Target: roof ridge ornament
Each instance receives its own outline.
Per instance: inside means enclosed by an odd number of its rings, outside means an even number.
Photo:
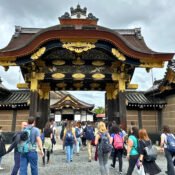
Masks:
[[[87,9],[86,7],[82,8],[80,8],[82,7],[78,4],[76,8],[71,7],[70,10],[70,14],[69,12],[65,12],[64,15],[62,15],[59,19],[63,20],[66,19],[81,19],[92,20],[97,22],[98,20],[99,19],[95,17],[92,13],[88,13],[88,16],[87,13]]]
[[[72,6],[70,9],[71,13],[71,17],[72,16],[76,15],[78,19],[79,18],[81,17],[81,15],[86,16],[87,9],[85,6],[84,9],[81,8],[79,4],[78,3],[77,8],[74,9]]]

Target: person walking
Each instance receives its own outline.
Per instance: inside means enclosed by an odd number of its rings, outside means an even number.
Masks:
[[[53,153],[53,148],[56,143],[56,130],[55,123],[55,119],[51,117],[49,120],[50,124],[50,128],[52,129],[52,136],[51,140],[52,144],[51,153]]]
[[[47,156],[47,165],[50,161],[50,154],[52,147],[52,140],[51,142],[53,132],[50,126],[51,125],[50,122],[47,122],[44,129],[43,133],[44,135],[43,150],[44,154],[43,159],[43,165],[45,165],[45,160],[46,154]],[[47,154],[46,153],[47,151]]]
[[[42,158],[44,155],[42,146],[42,142],[40,136],[40,132],[38,128],[34,127],[35,123],[35,118],[33,117],[29,117],[28,120],[28,126],[26,126],[25,130],[30,130],[30,135],[28,145],[29,143],[29,148],[28,152],[24,153],[21,153],[20,158],[20,175],[27,175],[27,171],[28,163],[30,163],[31,170],[31,174],[34,175],[38,175],[38,155],[36,149],[38,144],[41,154]]]
[[[173,158],[174,155],[175,157],[175,153],[174,153],[169,150],[168,149],[168,139],[166,138],[171,137],[174,139],[175,139],[175,136],[172,134],[170,129],[169,126],[165,125],[164,127],[163,125],[163,131],[161,135],[161,141],[160,145],[163,152],[164,151],[167,162],[167,174],[170,175],[175,175],[175,171],[172,158]]]
[[[0,141],[2,145],[1,150],[2,151],[1,154],[4,155],[6,153],[5,144],[4,145],[5,138],[2,132],[2,128],[0,125]],[[1,163],[2,161],[2,156],[0,156],[0,170],[1,170],[5,169],[3,168]],[[0,144],[0,146],[1,146],[1,145]]]
[[[76,143],[77,143],[76,137],[75,134],[75,130],[72,126],[72,124],[70,120],[69,122],[68,120],[67,125],[64,131],[63,142],[64,146],[65,144],[66,150],[66,157],[67,163],[69,163],[73,161],[73,144]]]
[[[76,148],[76,152],[77,156],[79,156],[80,148],[80,147],[82,143],[81,142],[81,137],[80,139],[82,132],[81,134],[80,126],[80,122],[78,122],[76,123],[75,132],[77,142],[75,148]]]
[[[145,173],[148,174],[153,175],[157,174],[161,172],[161,170],[155,162],[155,160],[150,160],[149,162],[146,158],[145,152],[145,148],[151,146],[152,144],[152,143],[149,137],[148,136],[146,129],[140,129],[139,132],[139,144],[140,142],[139,147],[140,145],[139,150],[140,150],[139,165],[141,166],[143,165]]]
[[[127,175],[132,175],[132,173],[137,162],[139,157],[138,144],[139,144],[138,141],[138,128],[136,127],[132,127],[130,131],[127,145],[127,158],[129,161],[129,166],[127,171]]]
[[[123,162],[122,158],[123,154],[124,138],[123,134],[121,134],[121,131],[119,127],[116,126],[118,125],[114,126],[111,129],[112,134],[111,135],[113,146],[114,151],[113,156],[113,160],[111,166],[111,167],[115,168],[116,161],[116,157],[118,158],[119,164],[119,175],[123,174],[122,173],[122,168]]]
[[[85,133],[86,141],[88,148],[88,162],[91,162],[92,160],[92,145],[91,144],[93,139],[94,141],[95,136],[94,135],[94,129],[91,125],[90,121],[88,121],[88,123],[84,131]]]
[[[103,144],[102,140],[104,136],[108,141],[111,145],[112,144],[112,140],[109,133],[106,128],[106,126],[104,122],[99,122],[98,125],[98,133],[96,134],[95,141],[95,145],[97,145],[98,156],[100,168],[100,171],[101,175],[109,175],[108,159],[109,159],[110,152],[108,153],[104,153],[102,150],[102,142]]]
[[[16,133],[15,133],[12,139],[12,143],[9,148],[8,147],[7,153],[10,153],[14,148],[14,166],[12,170],[11,175],[17,175],[20,167],[20,151],[19,153],[18,148],[17,146],[20,141],[21,131],[20,131]],[[22,130],[29,124],[26,122],[22,122],[21,125],[21,130]]]

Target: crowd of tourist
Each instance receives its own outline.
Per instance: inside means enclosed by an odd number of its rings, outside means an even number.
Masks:
[[[29,117],[28,122],[22,122],[21,127],[21,131],[15,133],[12,140],[12,143],[6,152],[0,148],[0,172],[2,168],[1,163],[3,157],[14,149],[14,166],[10,175],[17,175],[19,170],[20,175],[27,175],[27,168],[29,163],[30,165],[32,175],[38,175],[38,156],[37,152],[39,149],[43,163],[43,167],[50,163],[51,155],[53,152],[53,147],[56,142],[56,137],[58,137],[62,140],[63,146],[66,156],[66,161],[68,164],[72,162],[74,154],[78,156],[81,154],[80,150],[87,147],[88,162],[90,162],[94,159],[99,161],[99,167],[101,175],[110,175],[109,166],[109,157],[112,157],[110,168],[115,168],[118,159],[119,175],[123,175],[123,157],[127,157],[129,164],[126,175],[131,175],[133,172],[135,167],[137,167],[139,173],[143,175],[146,174],[153,175],[161,173],[161,168],[156,163],[157,151],[148,135],[146,129],[139,129],[136,127],[134,122],[132,122],[127,132],[123,130],[121,125],[119,125],[114,121],[108,124],[102,121],[97,123],[91,122],[83,122],[67,121],[69,120],[62,121],[62,127],[60,133],[57,133],[53,117],[49,120],[41,131],[35,127],[35,117]],[[171,132],[169,126],[164,126],[162,132],[160,142],[161,151],[164,151],[167,162],[167,169],[166,173],[169,175],[175,175],[175,171],[174,167],[175,161],[175,137]],[[2,130],[0,126],[0,145],[2,149],[5,139]],[[95,147],[95,154],[93,154],[92,148]]]

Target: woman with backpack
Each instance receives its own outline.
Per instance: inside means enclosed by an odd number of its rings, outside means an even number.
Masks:
[[[82,143],[81,142],[81,137],[80,139],[82,132],[81,134],[80,126],[81,128],[80,123],[81,122],[77,122],[75,128],[75,133],[77,142],[75,146],[76,146],[76,152],[77,156],[79,156],[80,148],[80,147]]]
[[[112,134],[111,135],[113,146],[114,151],[112,165],[111,163],[111,167],[115,168],[116,158],[117,157],[118,157],[119,163],[119,175],[123,174],[122,173],[122,165],[123,163],[122,158],[123,154],[124,138],[122,133],[121,135],[121,131],[119,127],[115,126],[114,125],[111,129]]]
[[[112,140],[109,133],[106,128],[106,126],[104,122],[99,122],[98,127],[98,133],[96,134],[95,141],[95,145],[97,145],[98,152],[98,156],[100,168],[101,175],[109,175],[109,171],[108,162],[110,152],[112,149]],[[105,147],[104,143],[108,143],[107,144]],[[103,149],[105,148],[106,150]],[[111,149],[110,147],[111,145]]]
[[[169,149],[169,145],[171,145],[167,142],[171,139],[173,144],[173,140],[175,144],[175,136],[172,134],[170,129],[169,126],[164,126],[163,129],[163,133],[161,135],[161,141],[160,145],[162,149],[163,151],[164,149],[165,156],[167,160],[167,174],[170,175],[175,175],[175,171],[173,163],[173,160],[172,159],[175,154],[175,152],[173,152]]]
[[[138,145],[139,147],[138,138],[138,128],[136,127],[132,127],[129,133],[129,136],[127,146],[127,157],[129,161],[129,166],[127,171],[127,175],[132,175],[132,173],[136,164],[138,160],[139,156]]]
[[[50,159],[50,155],[52,147],[52,142],[51,140],[53,136],[52,137],[53,132],[50,126],[51,126],[50,122],[47,122],[44,129],[43,134],[44,139],[43,140],[43,150],[44,154],[43,159],[43,165],[45,165],[45,156],[47,155],[47,163],[49,163]],[[46,153],[47,151],[47,154]]]
[[[69,122],[68,120],[67,125],[64,131],[63,140],[63,144],[65,145],[66,149],[66,157],[67,163],[69,163],[73,161],[73,144],[76,143],[77,143],[76,137],[75,134],[75,130],[72,126],[72,124],[70,120]]]
[[[154,175],[160,173],[161,171],[157,164],[155,162],[155,158],[157,157],[147,157],[145,148],[148,147],[146,148],[151,148],[152,144],[152,143],[149,137],[148,136],[146,129],[140,129],[139,132],[139,147],[140,145],[139,149],[140,153],[139,162],[139,166],[142,166],[143,165],[145,173],[146,175],[146,173],[152,175]]]

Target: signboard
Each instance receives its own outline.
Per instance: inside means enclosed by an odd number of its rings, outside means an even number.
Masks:
[[[61,115],[55,115],[55,120],[56,122],[60,122],[61,120]]]
[[[93,115],[87,115],[87,121],[93,121]]]
[[[74,114],[74,113],[73,109],[63,109],[62,112],[62,114]]]
[[[81,119],[81,115],[80,114],[76,114],[75,116],[74,114],[74,120],[76,121],[80,121]]]

